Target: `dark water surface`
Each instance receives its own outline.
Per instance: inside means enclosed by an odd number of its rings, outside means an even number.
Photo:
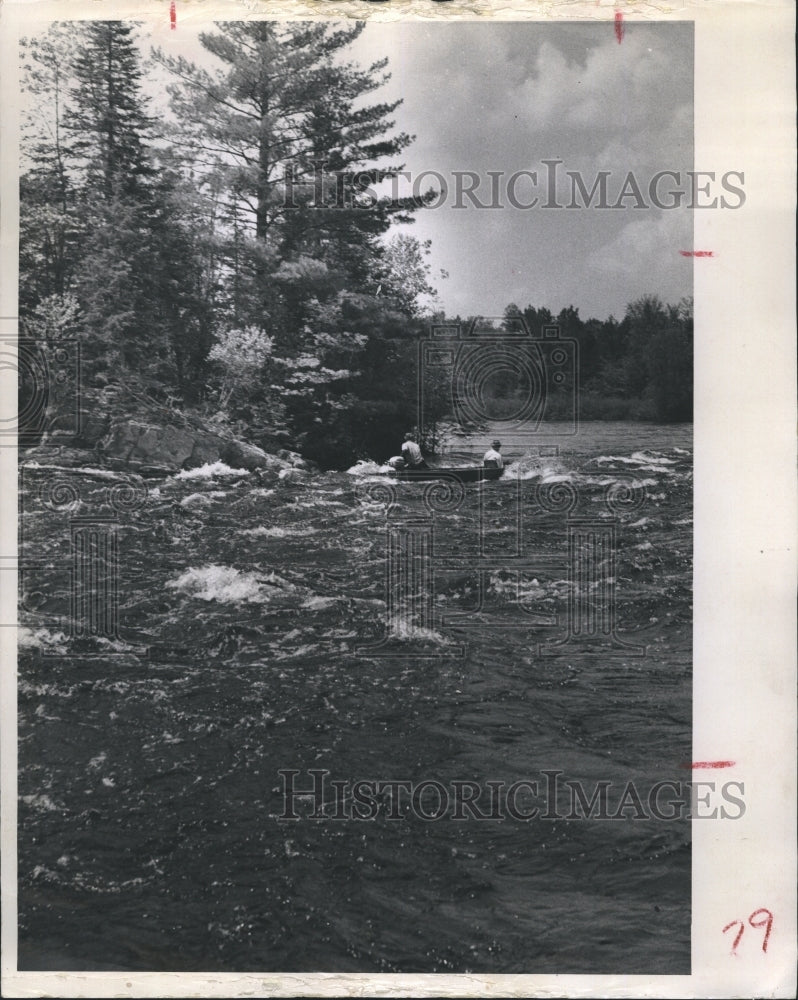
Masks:
[[[140,481],[110,497],[120,479],[73,457],[36,455],[23,471],[24,560],[39,567],[27,575],[19,665],[19,968],[163,970],[686,974],[690,967],[690,828],[688,820],[589,819],[422,820],[402,804],[403,819],[335,820],[335,790],[325,789],[325,819],[283,820],[281,769],[329,771],[329,780],[494,781],[542,780],[541,769],[562,771],[562,781],[634,783],[644,796],[658,780],[684,781],[691,754],[692,428],[595,423],[547,458],[506,438],[509,474],[498,483],[469,487],[459,506],[435,512],[435,618],[393,629],[388,646],[395,656],[363,655],[358,648],[379,642],[386,629],[386,505],[370,490],[381,482],[363,465],[358,474],[215,475]],[[570,515],[614,526],[618,640],[646,647],[644,656],[627,649],[550,645],[567,637],[567,606],[572,587],[563,491],[578,503]],[[104,516],[115,519],[119,550],[119,639],[77,638],[67,635],[74,521]],[[392,518],[430,518],[419,484],[399,484]],[[486,573],[482,606],[477,599],[479,489],[486,535],[482,547],[497,565]],[[451,441],[450,459],[484,451],[480,438]],[[519,533],[528,560],[519,576],[508,561]],[[523,811],[547,805],[542,787],[517,799]],[[594,587],[588,600],[599,604],[608,594]]]

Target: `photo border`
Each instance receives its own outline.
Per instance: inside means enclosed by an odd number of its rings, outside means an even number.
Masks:
[[[693,761],[734,760],[729,776],[745,782],[747,814],[734,824],[693,822],[692,969],[691,976],[267,973],[16,972],[16,629],[0,629],[2,717],[2,993],[7,996],[356,996],[545,996],[794,997],[796,977],[796,843],[795,462],[795,136],[794,7],[792,2],[687,4],[665,11],[652,4],[487,2],[413,0],[246,3],[177,2],[177,18],[228,19],[237,16],[299,19],[353,17],[366,20],[607,20],[693,20],[695,24],[695,165],[702,170],[744,170],[746,204],[737,212],[695,211],[693,248],[713,255],[694,258],[695,318],[695,499]],[[0,72],[3,106],[0,141],[2,155],[0,333],[15,337],[18,139],[16,133],[17,37],[32,20],[136,18],[160,20],[169,31],[169,3],[5,3],[0,16]],[[16,566],[16,448],[0,448],[1,566]],[[749,946],[732,955],[722,927],[763,907],[772,910],[776,920],[767,953]],[[0,573],[3,601],[16,606],[15,573]],[[16,394],[14,375],[4,372],[0,392]]]

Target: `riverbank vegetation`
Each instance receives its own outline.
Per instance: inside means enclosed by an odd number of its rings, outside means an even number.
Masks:
[[[200,37],[208,58],[206,69],[146,48],[132,25],[120,22],[64,22],[22,45],[24,111],[20,189],[20,335],[36,339],[75,339],[81,343],[84,412],[111,386],[120,407],[151,405],[210,422],[264,447],[290,446],[326,467],[342,467],[359,457],[386,458],[417,419],[418,340],[434,322],[474,319],[447,316],[437,298],[427,245],[403,230],[436,194],[432,190],[416,199],[374,194],[402,169],[401,155],[414,138],[396,129],[393,116],[399,104],[379,101],[387,59],[362,68],[346,55],[363,26],[321,23],[229,22]],[[692,314],[689,302],[669,306],[649,295],[629,305],[622,320],[583,320],[573,305],[554,316],[546,307],[508,305],[503,319],[509,332],[525,324],[534,336],[549,322],[578,344],[581,419],[691,420],[692,410]],[[451,410],[450,373],[441,373],[429,418],[439,420]],[[510,379],[487,388],[509,406],[524,387]],[[154,107],[151,82],[165,80],[171,110]],[[554,392],[545,415],[556,420],[566,402]],[[35,387],[21,380],[21,411]]]

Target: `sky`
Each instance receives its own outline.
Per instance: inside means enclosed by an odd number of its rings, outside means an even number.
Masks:
[[[690,188],[684,172],[693,168],[693,27],[687,22],[627,23],[621,44],[612,23],[466,22],[369,23],[351,49],[351,57],[364,65],[388,55],[391,80],[369,99],[404,101],[394,114],[397,129],[417,136],[401,158],[413,177],[435,170],[449,187],[441,206],[417,212],[415,224],[400,229],[432,243],[429,259],[442,304],[449,315],[500,315],[507,304],[546,306],[555,313],[572,304],[584,318],[622,317],[628,302],[648,293],[674,303],[692,293],[692,261],[678,252],[692,247],[692,209],[663,210],[650,203],[649,183],[658,170],[681,172],[679,185],[666,177],[660,185],[660,200],[666,200],[669,187]],[[589,192],[600,171],[609,171],[607,204],[616,204],[629,171],[634,173],[646,207],[638,207],[632,193],[615,209],[591,207],[544,209],[549,171],[542,161],[559,160],[555,201],[563,206],[572,201],[568,171],[579,171]],[[160,24],[152,40],[166,50],[206,63],[206,54],[196,38],[200,26],[183,22],[175,33]],[[495,173],[499,208],[477,208],[462,194],[457,208],[455,171],[473,171],[480,182],[475,194],[481,203],[491,203],[491,172]],[[520,174],[515,187],[516,201],[526,205],[538,196],[538,205],[524,210],[508,201],[507,180],[518,171],[535,171],[537,181]],[[441,183],[430,174],[420,189]]]
[[[633,171],[649,206],[648,183],[659,170],[693,170],[693,26],[685,23],[629,24],[620,45],[611,23],[447,23],[369,25],[356,45],[363,62],[388,52],[393,77],[384,94],[405,99],[396,116],[397,126],[418,136],[403,156],[410,171],[435,170],[450,180],[450,195],[441,207],[418,213],[412,233],[432,242],[432,266],[448,270],[449,278],[436,283],[448,313],[498,315],[509,302],[558,310],[572,303],[584,318],[621,317],[629,301],[650,292],[670,303],[692,293],[692,261],[678,252],[692,247],[692,209],[635,208],[636,197],[625,198],[620,209],[578,208],[544,209],[548,168],[541,161],[559,159],[557,204],[571,202],[571,182],[563,172],[580,171],[589,192],[599,171],[609,171],[607,203],[616,204],[628,171]],[[540,203],[532,209],[513,208],[500,186],[501,209],[455,208],[454,171],[474,170],[482,179],[476,192],[481,203],[491,203],[489,171],[538,171],[537,186],[529,178],[517,181],[516,200],[527,204],[538,194]],[[664,203],[669,178],[659,188]]]

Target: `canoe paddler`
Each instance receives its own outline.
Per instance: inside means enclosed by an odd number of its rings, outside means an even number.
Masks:
[[[401,450],[407,467],[411,469],[427,469],[428,467],[423,458],[419,445],[416,443],[414,434],[410,432],[405,434]]]
[[[483,458],[483,468],[503,469],[503,459],[500,453],[501,443],[499,440],[494,440],[490,449],[487,450]]]

